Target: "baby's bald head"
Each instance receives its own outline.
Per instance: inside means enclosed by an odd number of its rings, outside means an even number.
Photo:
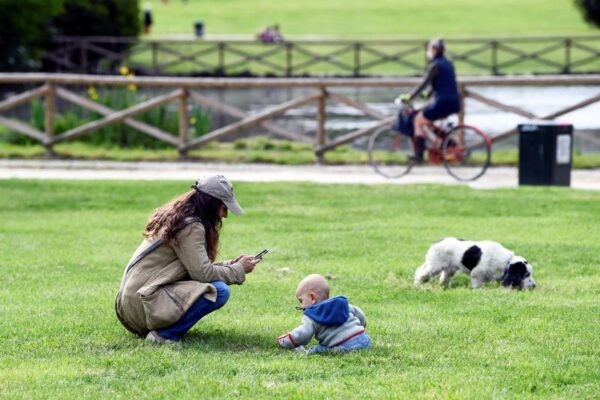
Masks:
[[[316,274],[311,274],[304,278],[299,284],[296,291],[296,296],[300,298],[311,293],[311,292],[316,294],[317,298],[316,297],[317,302],[323,301],[329,299],[329,286],[326,279],[322,275]]]

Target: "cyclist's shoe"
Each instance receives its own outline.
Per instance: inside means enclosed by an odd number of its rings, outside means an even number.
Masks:
[[[424,159],[422,155],[419,157],[418,155],[414,155],[409,157],[409,163],[412,165],[421,165],[424,163]]]
[[[415,155],[410,157],[411,162],[413,162],[416,164],[422,164],[424,160],[424,154],[426,146],[426,142],[425,138],[421,137],[416,137],[415,140]]]

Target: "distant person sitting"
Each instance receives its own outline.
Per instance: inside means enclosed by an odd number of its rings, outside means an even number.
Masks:
[[[274,26],[273,24],[272,30],[273,42],[278,43],[280,43],[284,41],[284,39],[280,31],[280,29],[279,24],[275,24]]]
[[[428,43],[427,50],[427,56],[430,62],[426,75],[420,85],[414,89],[411,93],[399,96],[399,100],[409,103],[420,94],[429,85],[431,85],[434,101],[429,104],[416,114],[414,121],[414,133],[416,145],[415,161],[419,162],[423,161],[428,128],[432,127],[434,121],[445,118],[449,115],[460,112],[460,97],[457,85],[455,72],[453,64],[444,56],[445,50],[444,40],[440,39],[433,39]]]
[[[258,40],[264,43],[280,43],[284,41],[283,36],[281,35],[279,26],[280,25],[276,24],[268,27],[262,31],[257,35]]]

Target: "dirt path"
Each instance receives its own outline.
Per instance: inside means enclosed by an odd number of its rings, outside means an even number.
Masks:
[[[235,181],[267,182],[282,181],[348,184],[413,184],[418,183],[461,184],[448,175],[442,167],[417,167],[407,176],[394,180],[389,180],[378,175],[368,166],[286,166],[259,164],[236,164],[185,162],[122,162],[100,161],[56,161],[34,160],[0,160],[0,179],[20,179],[139,180],[185,180],[192,181],[201,176],[220,173]],[[475,182],[467,184],[472,187],[484,189],[491,188],[518,187],[518,172],[516,168],[504,167],[496,167],[488,170],[484,176]],[[583,189],[600,190],[600,169],[594,170],[573,170],[571,187]]]

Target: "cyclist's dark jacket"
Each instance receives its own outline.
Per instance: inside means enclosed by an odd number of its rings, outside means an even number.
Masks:
[[[413,100],[427,85],[431,84],[433,92],[436,101],[460,100],[460,96],[458,92],[455,73],[453,64],[446,58],[442,54],[434,58],[431,62],[426,75],[423,81],[410,95],[410,100]]]

